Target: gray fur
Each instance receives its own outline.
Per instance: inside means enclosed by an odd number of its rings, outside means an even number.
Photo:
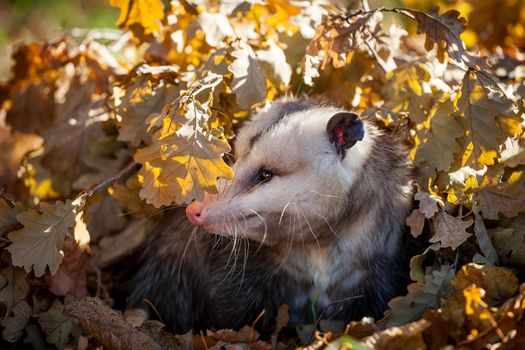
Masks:
[[[369,124],[371,149],[359,172],[352,173],[352,182],[331,200],[310,198],[312,203],[335,205],[332,216],[322,215],[326,223],[310,214],[311,225],[287,208],[261,209],[260,214],[264,219],[269,238],[261,238],[261,228],[255,228],[251,234],[242,235],[243,224],[228,223],[236,231],[234,237],[207,233],[199,229],[191,234],[192,228],[186,225],[174,225],[174,219],[170,218],[150,236],[145,246],[142,266],[133,282],[134,287],[129,300],[129,307],[150,307],[142,301],[146,298],[153,304],[168,327],[177,332],[185,332],[191,328],[204,329],[239,328],[246,324],[251,324],[263,309],[267,311],[258,325],[263,330],[274,321],[278,307],[284,303],[290,305],[290,324],[295,325],[315,322],[312,307],[325,318],[333,318],[347,321],[365,316],[381,317],[389,299],[404,292],[408,265],[404,219],[409,213],[412,195],[411,176],[412,170],[407,150],[395,135],[382,134]],[[249,161],[252,148],[281,128],[295,121],[285,116],[302,117],[304,112],[331,113],[332,109],[307,101],[288,101],[280,103],[265,116],[240,132],[238,144],[239,163]],[[235,182],[222,186],[221,205],[234,205],[236,198],[270,189],[271,184],[265,184],[266,188],[247,186],[252,172],[257,168],[257,160],[245,169],[239,164]],[[300,176],[302,171],[316,175],[316,164],[299,164],[294,165],[299,175],[289,174],[282,176]],[[324,196],[323,193],[310,193],[304,188],[304,196]],[[361,153],[349,153],[350,162]],[[327,183],[341,179],[316,179]],[[251,214],[246,224],[255,220]],[[304,202],[299,199],[295,205],[299,206]],[[312,305],[315,298],[318,304]]]

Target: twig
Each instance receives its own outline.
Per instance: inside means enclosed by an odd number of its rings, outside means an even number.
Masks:
[[[133,161],[129,164],[123,169],[115,175],[107,179],[90,190],[83,194],[87,197],[92,195],[96,192],[108,186],[112,183],[118,180],[126,174],[134,169],[134,168],[139,164],[134,161]]]
[[[365,40],[365,45],[367,46],[378,65],[384,73],[387,73],[388,71],[387,67],[386,67],[384,62],[382,59],[375,50],[370,44],[369,42]]]
[[[365,11],[370,11],[370,7],[368,1],[369,0],[361,0],[361,2],[362,6]]]
[[[317,318],[315,323],[314,326],[314,330],[318,330],[319,324],[321,320],[328,308],[332,306],[350,301],[356,299],[363,298],[363,295],[357,295],[355,296],[348,297],[333,301],[328,304],[323,308],[321,312]],[[312,337],[310,337],[310,342],[312,341]]]

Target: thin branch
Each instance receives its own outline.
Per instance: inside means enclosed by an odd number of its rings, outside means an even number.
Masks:
[[[85,193],[85,196],[89,196],[102,189],[108,186],[114,182],[118,180],[129,172],[135,169],[139,164],[134,161],[133,161],[128,164],[128,165],[115,175],[107,179],[90,190]]]

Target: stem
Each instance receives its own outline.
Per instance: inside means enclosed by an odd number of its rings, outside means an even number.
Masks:
[[[96,192],[108,186],[115,181],[119,180],[119,179],[132,170],[139,164],[134,161],[132,161],[124,168],[115,175],[107,179],[90,190],[86,192],[85,197],[90,196],[94,194]]]

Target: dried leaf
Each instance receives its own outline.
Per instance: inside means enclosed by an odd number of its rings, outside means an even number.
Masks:
[[[406,225],[410,227],[410,232],[412,236],[416,238],[420,235],[421,235],[424,225],[425,221],[425,216],[420,210],[416,209],[414,209],[410,215],[406,218]]]
[[[235,59],[229,67],[228,69],[233,75],[231,86],[232,91],[237,95],[237,102],[241,108],[247,109],[252,107],[256,103],[263,101],[266,96],[266,84],[263,70],[256,58],[255,54],[249,45],[243,44],[231,54]]]
[[[438,306],[440,299],[448,290],[450,281],[454,276],[454,270],[448,265],[443,265],[440,270],[437,270],[426,276],[424,284],[420,283],[415,283],[408,286],[409,293],[403,297],[397,297],[391,300],[388,304],[391,310],[387,312],[385,318],[379,322],[386,324],[387,327],[397,326],[419,319],[428,308],[434,308]]]
[[[205,192],[216,193],[216,182],[218,177],[232,178],[233,174],[222,158],[223,154],[232,150],[217,130],[208,131],[207,121],[211,114],[210,106],[213,89],[221,80],[210,74],[211,81],[200,89],[209,89],[208,100],[202,103],[188,96],[189,102],[171,106],[178,113],[168,110],[165,115],[152,119],[152,125],[159,123],[161,127],[153,136],[153,143],[145,148],[139,149],[135,155],[135,160],[143,165],[139,172],[139,178],[143,187],[140,193],[141,198],[157,207],[177,203],[189,202],[194,199],[202,200]]]
[[[440,242],[442,248],[450,247],[454,250],[472,235],[465,230],[473,224],[474,220],[470,220],[464,221],[460,218],[452,216],[444,212],[442,212],[437,214],[433,221],[435,232],[434,236],[429,241],[434,243],[436,242]]]
[[[443,63],[445,51],[453,59],[458,62],[472,66],[481,64],[478,58],[474,56],[466,50],[464,42],[461,40],[460,35],[466,28],[466,20],[460,16],[459,12],[455,10],[450,10],[439,16],[439,7],[435,6],[426,13],[410,10],[405,10],[413,15],[418,23],[417,34],[425,33],[426,37],[425,48],[430,51],[436,43],[438,50],[438,56]]]
[[[10,312],[14,315],[4,318],[0,323],[4,328],[2,335],[5,340],[12,343],[18,341],[24,333],[24,329],[27,325],[32,314],[32,308],[23,300],[22,300],[14,306]]]
[[[268,46],[266,50],[257,50],[255,53],[258,60],[263,63],[263,67],[267,71],[266,76],[273,76],[277,82],[281,83],[287,86],[290,84],[292,73],[292,69],[288,63],[283,49],[279,47],[277,43],[273,40],[267,41]]]
[[[501,153],[500,157],[498,160],[499,163],[514,168],[520,165],[525,165],[525,139],[521,138],[508,138],[505,142],[505,149]]]
[[[82,200],[77,200],[73,202],[68,200],[67,203],[57,202],[53,205],[46,203],[42,203],[40,207],[41,213],[33,210],[24,212],[16,216],[18,220],[24,227],[23,229],[9,233],[8,237],[13,243],[7,248],[11,254],[12,260],[14,265],[24,267],[28,273],[34,268],[35,276],[40,277],[45,273],[46,267],[49,267],[51,274],[55,274],[62,259],[62,255],[60,250],[65,237],[74,222],[76,214],[83,204]]]
[[[162,1],[158,0],[109,0],[112,6],[120,8],[121,12],[117,24],[120,28],[124,28],[133,32],[135,36],[144,41],[148,36],[159,32],[161,28],[161,21],[164,16],[164,6]]]
[[[87,273],[90,267],[87,257],[83,252],[79,250],[75,240],[67,238],[62,245],[62,249],[64,256],[63,260],[56,273],[47,279],[49,288],[50,291],[56,295],[62,296],[69,295],[79,298],[87,295]]]
[[[14,203],[8,198],[4,195],[2,190],[0,188],[0,237],[4,237],[6,233],[7,233],[19,227],[20,225],[16,217],[16,215],[23,211],[22,205]]]
[[[440,206],[444,206],[442,200],[438,197],[427,192],[419,192],[414,195],[414,199],[420,202],[419,206],[419,210],[424,214],[426,218],[432,218],[439,210],[438,203]]]
[[[499,178],[493,178],[488,175],[485,176],[481,185],[476,191],[476,198],[479,202],[483,218],[495,220],[499,218],[499,212],[508,217],[513,217],[525,210],[525,175],[523,171],[515,171],[510,175],[506,181],[500,183]]]
[[[489,267],[485,265],[480,265],[471,263],[463,266],[451,283],[454,289],[461,293],[464,289],[473,284],[485,290],[486,294],[482,299],[490,305],[494,305],[503,302],[512,296],[517,292],[519,285],[517,277],[509,269],[498,267]]]
[[[454,154],[460,153],[461,149],[456,139],[463,135],[464,131],[462,127],[453,116],[454,108],[451,101],[447,100],[435,105],[429,112],[429,127],[422,129],[418,136],[419,143],[416,150],[415,160],[423,161],[434,167],[439,171],[447,171],[450,167],[450,165],[454,159]]]
[[[462,166],[468,165],[475,169],[479,169],[486,165],[494,165],[494,159],[498,157],[499,144],[505,140],[506,136],[513,136],[512,134],[508,135],[507,131],[501,127],[499,121],[502,117],[514,115],[515,105],[513,101],[505,96],[500,87],[491,80],[486,79],[480,80],[480,75],[476,76],[475,73],[467,72],[464,77],[462,85],[461,96],[458,102],[458,107],[463,117],[459,119],[467,132],[465,136],[465,153],[462,157]],[[520,123],[520,120],[516,120],[515,123]]]
[[[64,348],[70,341],[70,334],[72,331],[74,326],[73,321],[70,317],[64,315],[63,310],[63,305],[56,299],[48,311],[38,314],[38,321],[45,333],[47,341],[60,349]]]
[[[473,204],[472,208],[474,215],[475,220],[474,225],[474,232],[476,236],[478,243],[484,258],[485,262],[492,266],[499,264],[498,255],[491,241],[488,233],[480,213],[480,209],[477,205]]]
[[[2,282],[0,292],[0,300],[6,307],[6,314],[9,314],[13,307],[17,304],[23,299],[24,299],[29,291],[29,285],[26,279],[27,275],[22,269],[11,267],[7,267],[2,270],[0,277]]]

